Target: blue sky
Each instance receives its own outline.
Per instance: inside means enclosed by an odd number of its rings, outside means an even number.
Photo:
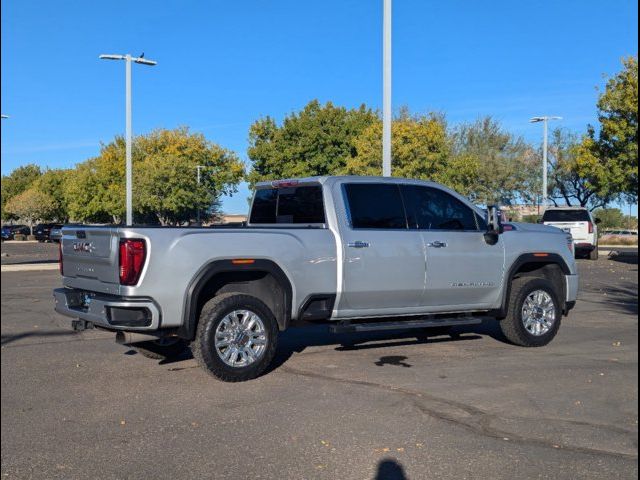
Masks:
[[[2,0],[1,112],[12,117],[2,121],[2,174],[30,162],[53,168],[70,166],[98,154],[100,142],[107,142],[124,130],[124,64],[97,60],[98,53],[142,53],[160,63],[155,68],[133,66],[133,133],[186,125],[246,158],[248,128],[255,119],[268,114],[279,119],[315,98],[350,107],[365,103],[376,109],[381,105],[381,50],[382,0],[342,0],[128,1],[90,2],[82,1]],[[509,129],[531,141],[539,141],[541,127],[527,123],[531,115],[563,115],[562,126],[578,131],[595,122],[596,86],[603,85],[603,74],[614,74],[620,67],[620,57],[638,53],[637,2],[628,0],[526,1],[445,1],[395,0],[393,15],[393,106],[408,105],[414,112],[443,111],[451,123],[473,120],[480,115],[493,115]],[[245,212],[247,192],[246,187],[222,204],[227,212]]]

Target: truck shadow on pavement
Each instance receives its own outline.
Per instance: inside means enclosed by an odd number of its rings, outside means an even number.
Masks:
[[[67,337],[75,335],[75,333],[71,331],[63,330],[65,331],[51,331],[35,332],[26,332],[10,335],[2,335],[0,340],[0,344],[4,346],[22,339],[32,337],[58,337],[67,336]]]

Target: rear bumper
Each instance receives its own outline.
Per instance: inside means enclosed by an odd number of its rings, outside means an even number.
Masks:
[[[108,295],[69,288],[58,288],[53,291],[55,302],[55,311],[61,314],[72,318],[84,320],[97,326],[112,330],[137,331],[153,331],[159,328],[161,317],[160,310],[152,299],[123,297]]]
[[[585,251],[591,251],[598,247],[598,246],[588,242],[577,241],[579,242],[574,242],[574,247],[576,250]]]

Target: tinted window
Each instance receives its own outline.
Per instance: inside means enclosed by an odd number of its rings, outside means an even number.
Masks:
[[[309,224],[314,223],[325,223],[322,193],[321,187],[317,186],[303,186],[292,188],[283,188],[278,190],[279,194],[277,216],[277,223]]]
[[[394,184],[368,184],[359,183],[345,185],[347,199],[351,220],[352,228],[399,229],[407,228],[406,220],[399,186]]]
[[[486,222],[473,210],[455,197],[441,190],[432,188],[412,185],[403,185],[402,190],[407,211],[408,221],[411,228],[438,230],[486,230]]]
[[[276,223],[276,216],[277,200],[278,194],[277,189],[262,189],[256,191],[253,202],[251,212],[250,223]]]
[[[261,189],[256,191],[251,212],[250,223],[257,224],[316,224],[325,222],[324,209],[321,186],[301,186],[276,189]]]
[[[544,212],[543,218],[543,222],[586,222],[591,221],[589,214],[586,210],[579,210],[548,210]]]

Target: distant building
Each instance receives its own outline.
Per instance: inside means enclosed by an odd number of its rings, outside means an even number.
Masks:
[[[232,223],[237,223],[244,222],[247,220],[247,216],[248,215],[244,214],[222,213],[224,214],[221,214],[219,223],[225,224]]]

